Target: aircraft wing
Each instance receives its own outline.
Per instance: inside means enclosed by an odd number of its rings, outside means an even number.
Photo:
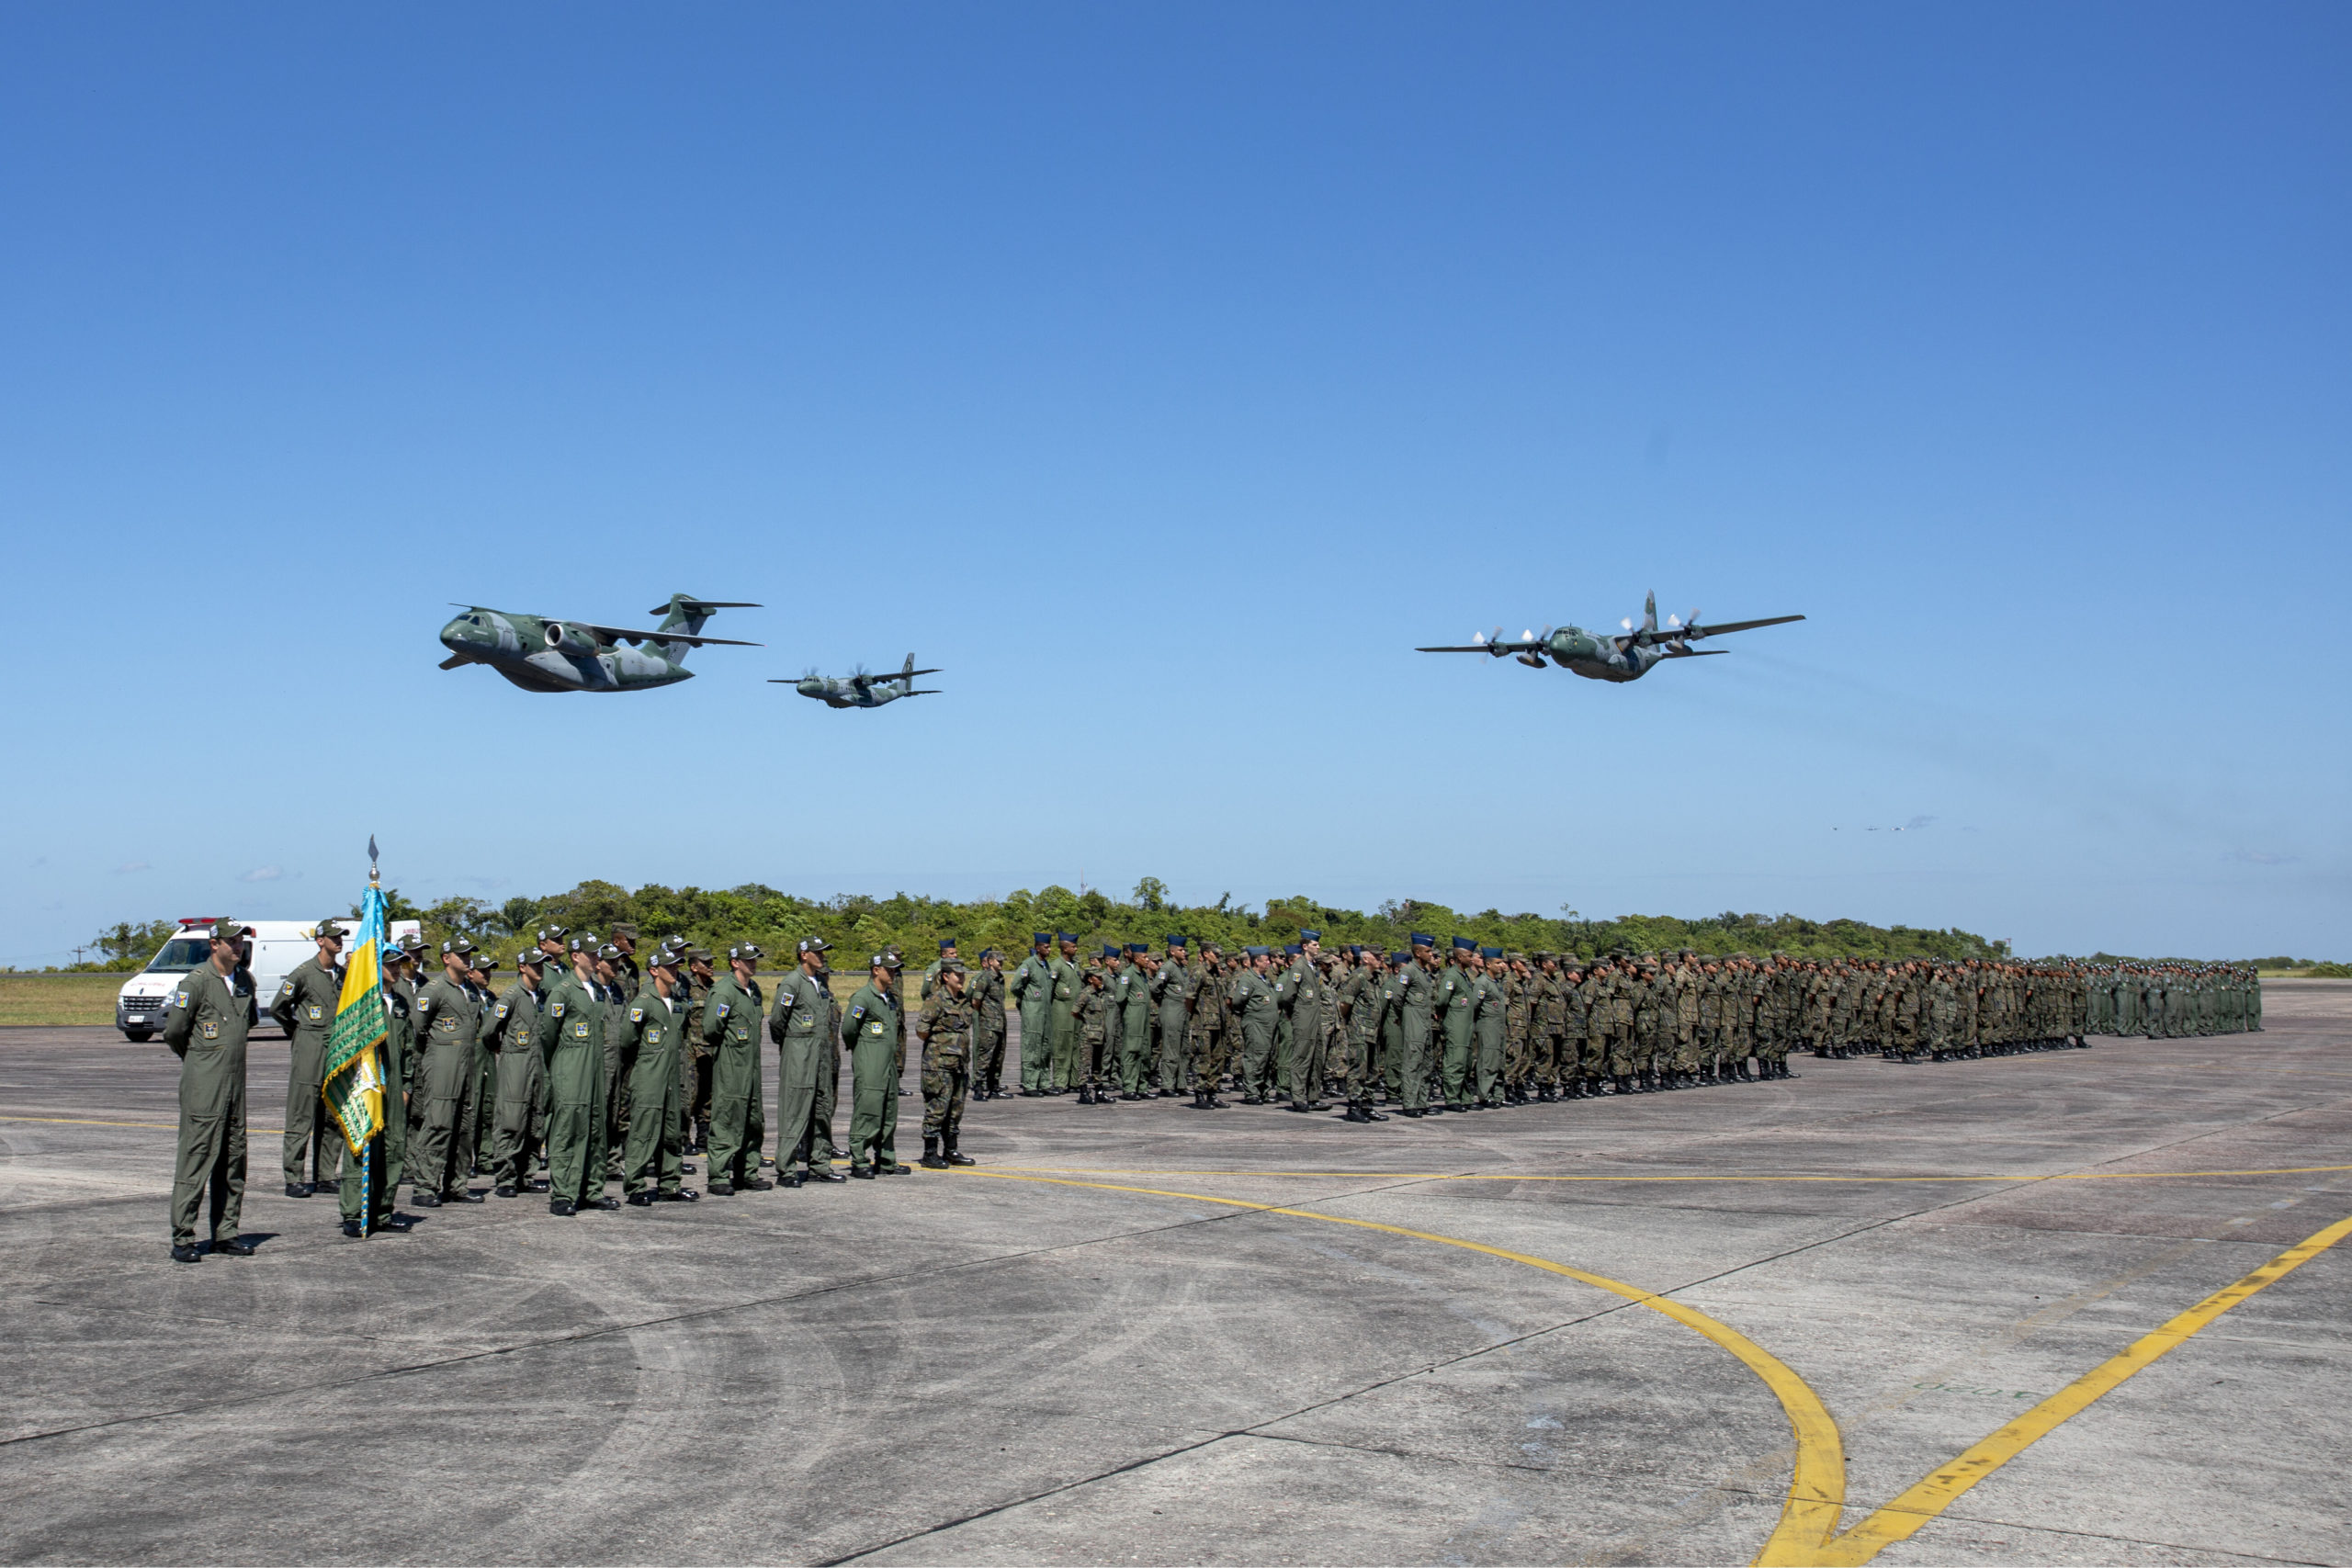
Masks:
[[[1728,650],[1700,650],[1685,649],[1669,649],[1661,656],[1665,658],[1681,658],[1713,656],[1722,656]]]
[[[608,626],[581,621],[562,620],[562,624],[593,634],[601,642],[676,642],[695,647],[708,646],[765,646],[756,642],[686,635],[679,632]],[[561,620],[561,617],[540,617],[550,620]]]
[[[440,662],[437,668],[444,671],[453,670],[471,661],[462,655],[453,655],[452,657]]]
[[[1465,652],[1487,654],[1498,657],[1517,652],[1538,649],[1547,646],[1543,643],[1532,641],[1514,642],[1509,641],[1428,647],[1417,647],[1413,651],[1434,652]]]
[[[1694,626],[1685,628],[1678,636],[1684,637],[1700,637],[1804,620],[1803,614],[1714,625]]]

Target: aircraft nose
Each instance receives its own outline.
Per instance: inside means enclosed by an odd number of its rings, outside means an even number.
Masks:
[[[440,630],[439,640],[453,650],[460,650],[477,640],[477,628],[464,616],[453,618]]]

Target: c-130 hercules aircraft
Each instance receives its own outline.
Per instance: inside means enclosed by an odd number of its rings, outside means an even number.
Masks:
[[[1529,630],[1517,641],[1504,641],[1499,626],[1488,637],[1474,638],[1473,644],[1419,648],[1415,651],[1483,653],[1498,659],[1511,654],[1522,664],[1541,669],[1548,657],[1553,663],[1584,677],[1621,683],[1637,680],[1663,660],[1716,655],[1727,650],[1691,649],[1688,644],[1703,637],[1805,619],[1802,614],[1702,626],[1695,609],[1683,617],[1669,615],[1667,629],[1659,629],[1654,592],[1647,596],[1643,625],[1636,629],[1630,616],[1621,621],[1622,634],[1588,632],[1573,625],[1546,629],[1540,637]]]
[[[745,602],[713,602],[678,593],[649,614],[667,614],[656,630],[632,629],[462,605],[464,613],[443,626],[439,638],[452,652],[438,667],[447,671],[469,663],[487,664],[517,687],[539,693],[635,691],[673,684],[693,677],[684,661],[690,649],[706,645],[758,646],[762,644],[697,636],[714,610],[762,606]]]

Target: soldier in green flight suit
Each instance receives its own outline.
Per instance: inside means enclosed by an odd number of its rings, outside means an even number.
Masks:
[[[809,1179],[841,1183],[848,1179],[832,1168],[829,1118],[819,1114],[819,1092],[823,1076],[837,1069],[831,998],[823,978],[825,943],[812,936],[797,943],[795,972],[781,982],[768,1021],[769,1036],[779,1048],[779,1133],[775,1158],[781,1187],[798,1188]],[[757,1176],[757,1144],[752,1145],[749,1173]],[[756,956],[758,950],[746,944],[736,950]],[[738,974],[749,976],[748,958]],[[759,1072],[755,1058],[751,1072],[755,1081]]]
[[[537,1022],[545,999],[543,953],[526,949],[516,956],[517,978],[493,1003],[480,1037],[494,1052],[496,1066],[490,1169],[495,1196],[509,1200],[536,1186],[529,1176],[546,1129],[539,1105],[545,1088],[546,1067],[537,1037]]]
[[[378,1047],[385,1082],[382,1093],[383,1126],[370,1148],[368,1160],[345,1157],[338,1185],[342,1235],[356,1239],[369,1233],[406,1230],[406,1220],[397,1213],[396,1193],[405,1156],[406,1093],[413,1036],[410,1020],[413,994],[401,979],[408,954],[388,940],[379,945],[380,986],[385,1010],[386,1035]],[[363,1169],[371,1190],[362,1194]]]
[[[1049,1021],[1051,1036],[1047,1093],[1057,1095],[1069,1091],[1076,1086],[1080,1046],[1075,1018],[1076,1006],[1083,983],[1083,972],[1078,961],[1078,939],[1070,932],[1057,932],[1058,955],[1052,961],[1052,985]]]
[[[1440,1068],[1445,1111],[1462,1112],[1471,1109],[1472,1074],[1475,1058],[1475,1023],[1478,997],[1477,978],[1482,967],[1474,940],[1457,935],[1452,939],[1449,964],[1436,976],[1432,987],[1438,1028],[1442,1032],[1442,1055]]]
[[[1505,979],[1508,967],[1502,949],[1486,946],[1479,951],[1479,964],[1470,971],[1475,998],[1473,1017],[1474,1044],[1472,1093],[1476,1106],[1481,1109],[1503,1109],[1509,998]]]
[[[711,1117],[705,1171],[706,1190],[714,1197],[732,1196],[739,1188],[760,1189],[761,1151],[765,1134],[760,1040],[764,998],[754,971],[762,950],[749,942],[739,942],[728,950],[729,975],[715,979],[702,1000],[697,1027],[711,1059]],[[795,1110],[795,1087],[798,1088],[797,1123],[786,1120],[777,1159],[780,1172],[789,1165],[793,1139],[807,1130],[814,1100],[815,1067],[812,1055],[796,1075],[789,1062],[779,1087],[780,1109],[788,1119]],[[824,1028],[821,1010],[809,1012],[803,1033],[814,1037]],[[803,954],[802,976],[814,972],[814,955]]]
[[[345,1143],[322,1099],[322,1086],[327,1046],[338,1007],[345,969],[340,957],[345,931],[334,919],[322,920],[312,931],[319,951],[287,975],[270,1005],[270,1016],[289,1036],[290,1060],[283,1148],[286,1196],[300,1199],[336,1184]]]
[[[617,1209],[618,1201],[604,1195],[605,1106],[605,996],[595,971],[596,938],[585,932],[569,939],[572,974],[550,987],[535,1032],[548,1076],[549,1211],[567,1217],[583,1209]]]
[[[1048,1091],[1053,1032],[1051,1020],[1055,982],[1050,932],[1033,932],[1031,952],[1008,982],[1008,998],[1018,1009],[1022,1025],[1018,1062],[1019,1095],[1035,1098]]]
[[[992,947],[982,949],[978,969],[967,973],[966,992],[973,1010],[973,1063],[970,1074],[973,1099],[992,1100],[1001,1094],[1007,1029],[1006,997],[1001,954]]]
[[[464,1103],[461,1107],[458,1142],[459,1169],[467,1176],[488,1174],[494,1136],[497,1053],[491,1025],[496,997],[494,975],[499,962],[478,949],[469,958],[467,981],[476,1002],[476,1032]]]
[[[1191,1062],[1192,1043],[1191,1029],[1194,991],[1198,975],[1187,964],[1187,940],[1180,933],[1170,933],[1165,940],[1165,956],[1151,978],[1150,994],[1156,1010],[1159,1053],[1158,1094],[1169,1098],[1182,1090]],[[1206,1109],[1212,1086],[1195,1085],[1193,1109]]]
[[[1429,1114],[1428,1095],[1436,1028],[1438,975],[1431,936],[1415,931],[1410,938],[1408,957],[1396,972],[1395,1005],[1400,1023],[1397,1089],[1403,1115],[1416,1120]]]
[[[912,1169],[895,1159],[898,1041],[901,1024],[892,1000],[891,974],[884,954],[876,953],[869,959],[867,982],[854,994],[841,1023],[841,1040],[851,1049],[854,1102],[850,1143],[851,1178],[868,1179],[879,1174],[910,1174]]]
[[[1121,977],[1120,1090],[1123,1100],[1139,1100],[1150,1098],[1148,1084],[1153,1058],[1152,1038],[1153,985],[1159,966],[1143,942],[1126,944],[1127,970]]]
[[[1226,993],[1241,1037],[1240,1102],[1247,1105],[1266,1103],[1273,1074],[1273,1035],[1277,1010],[1273,987],[1268,976],[1273,964],[1269,947],[1253,944],[1243,949],[1247,965],[1229,981]]]
[[[1321,953],[1318,930],[1303,930],[1289,964],[1273,982],[1275,1003],[1279,1014],[1289,1021],[1290,1056],[1288,1066],[1289,1111],[1305,1113],[1328,1108],[1320,1097],[1324,1080],[1327,1015],[1335,1004],[1317,965]]]
[[[442,942],[443,974],[422,987],[416,1001],[416,1026],[424,1044],[420,1077],[425,1104],[410,1171],[414,1187],[412,1201],[417,1207],[434,1208],[445,1201],[480,1201],[466,1185],[470,1152],[458,1149],[457,1136],[470,1073],[481,1010],[470,982],[472,943],[461,936]]]
[[[631,1118],[623,1179],[623,1201],[632,1206],[695,1200],[699,1194],[683,1187],[683,1126],[679,1103],[680,1057],[684,1035],[691,1025],[683,997],[676,996],[683,960],[681,953],[666,948],[657,949],[650,963],[650,979],[628,1006],[627,1025],[632,1036],[628,1055],[632,1059]]]
[[[170,1210],[171,1258],[178,1263],[199,1262],[197,1230],[198,1212],[209,1197],[210,1249],[215,1256],[249,1257],[254,1248],[238,1235],[246,1169],[246,1042],[258,1015],[246,955],[247,928],[225,919],[209,928],[209,959],[177,982],[166,1010],[164,1042],[181,1059],[178,1139]]]

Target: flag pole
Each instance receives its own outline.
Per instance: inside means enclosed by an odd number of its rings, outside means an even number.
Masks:
[[[375,1199],[372,1185],[372,1147],[382,1137],[380,1133],[365,1142],[361,1150],[362,1179],[361,1186],[362,1213],[360,1219],[362,1239],[372,1234]],[[368,886],[371,895],[379,888],[377,844],[371,833],[368,847],[370,864]],[[381,948],[383,937],[379,935],[376,982],[380,1001],[383,984]],[[381,1050],[380,1044],[371,1045],[370,1050]]]

